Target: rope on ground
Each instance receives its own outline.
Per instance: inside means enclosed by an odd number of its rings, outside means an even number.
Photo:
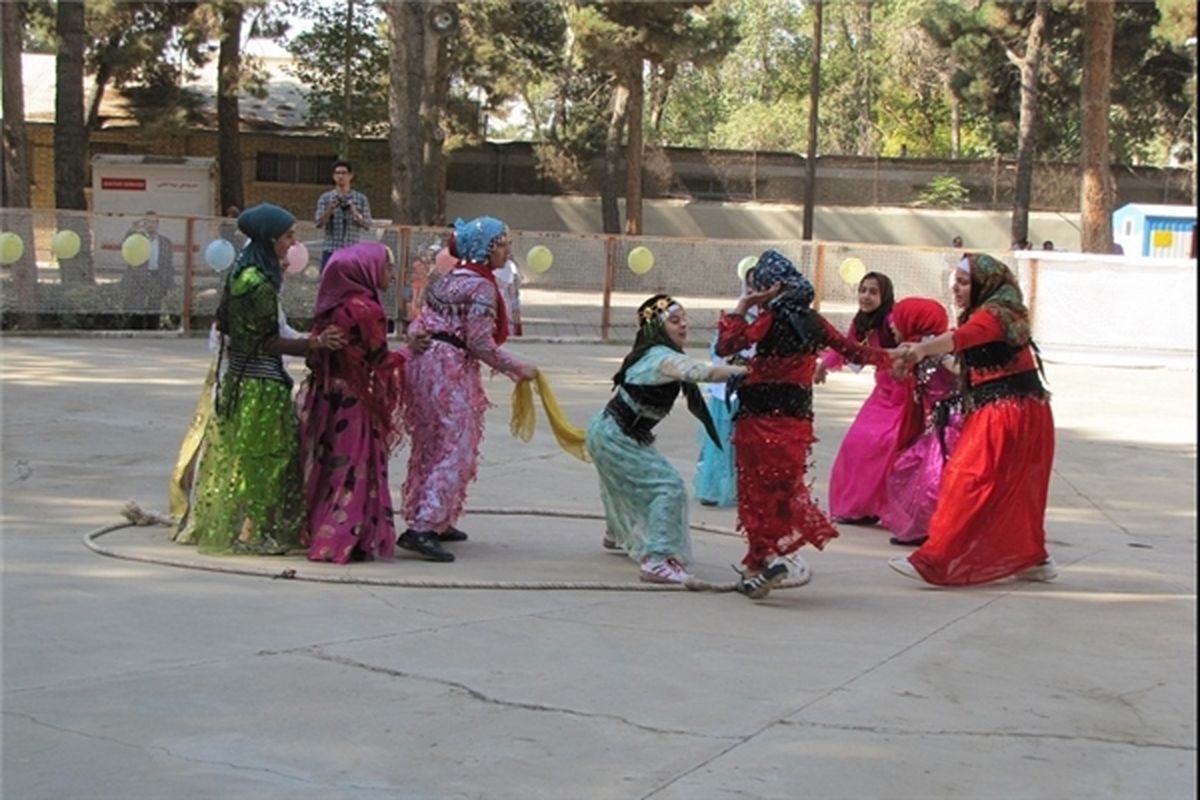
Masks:
[[[156,525],[168,527],[174,523],[169,515],[143,509],[135,501],[129,501],[121,511],[127,522],[103,527],[84,535],[83,545],[99,555],[125,560],[202,571],[318,583],[368,585],[431,589],[549,590],[628,591],[703,591],[721,593],[735,591],[736,582],[718,583],[695,579],[683,584],[664,584],[637,582],[573,581],[483,581],[410,578],[381,578],[342,574],[335,575],[319,573],[320,567],[345,569],[345,565],[319,565],[308,561],[303,562],[312,572],[289,567],[278,572],[273,568],[253,568],[223,561],[219,563],[124,552],[100,544],[98,540],[106,535],[125,528]],[[604,514],[546,509],[494,509],[471,509],[467,515],[520,516],[604,520]],[[692,529],[721,535],[736,536],[735,532],[703,524],[691,524]],[[806,584],[811,575],[802,574],[781,584],[778,588],[792,588]]]

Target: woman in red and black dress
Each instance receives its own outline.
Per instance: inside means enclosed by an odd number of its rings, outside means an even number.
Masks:
[[[1047,392],[1039,379],[1040,363],[1030,336],[1030,319],[1015,278],[1006,265],[984,254],[967,254],[959,264],[954,285],[955,302],[962,310],[958,328],[921,343],[901,346],[908,364],[927,357],[952,352],[959,354],[965,419],[960,437],[943,473],[937,507],[931,520],[928,541],[909,557],[892,558],[888,565],[902,574],[934,585],[955,586],[979,584],[1015,576],[1028,580],[1051,581],[1057,574],[1056,565],[1046,551],[1044,522],[1055,443],[1054,424]]]

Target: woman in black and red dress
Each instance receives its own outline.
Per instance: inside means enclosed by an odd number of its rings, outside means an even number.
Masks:
[[[960,437],[944,470],[937,507],[930,524],[928,541],[909,557],[891,559],[888,565],[902,574],[934,585],[955,586],[979,584],[1015,576],[1027,580],[1050,581],[1057,575],[1056,565],[1046,551],[1044,522],[1056,437],[1048,395],[1039,378],[1040,366],[1030,335],[1030,319],[1015,278],[1006,265],[984,254],[967,254],[959,264],[954,283],[955,302],[962,310],[958,328],[918,344],[901,345],[907,363],[950,352],[959,353],[965,419]]]
[[[783,254],[770,249],[762,254],[749,277],[751,293],[742,297],[734,313],[721,315],[715,352],[724,357],[755,346],[747,374],[737,389],[741,404],[734,418],[734,443],[737,478],[738,522],[749,543],[738,591],[753,599],[762,599],[789,575],[786,556],[808,543],[820,549],[839,533],[811,496],[807,474],[813,440],[812,387],[818,352],[830,347],[857,363],[891,366],[891,352],[852,343],[810,306],[815,296],[812,285]],[[751,323],[745,318],[746,311],[757,304],[761,314]],[[802,575],[810,573],[807,564],[795,557],[791,558]]]

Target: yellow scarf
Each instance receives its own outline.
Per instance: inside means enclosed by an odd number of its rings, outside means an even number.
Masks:
[[[512,399],[512,414],[510,429],[513,435],[527,442],[531,440],[536,425],[536,414],[532,393],[532,384],[536,384],[548,422],[560,447],[569,454],[585,462],[592,461],[585,448],[585,431],[571,424],[561,410],[545,376],[540,371],[534,381],[519,381],[514,387]]]

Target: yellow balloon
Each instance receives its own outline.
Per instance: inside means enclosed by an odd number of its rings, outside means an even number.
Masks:
[[[548,248],[542,245],[537,245],[530,249],[526,257],[526,266],[532,271],[536,273],[542,273],[548,270],[551,266],[553,262],[553,254]]]
[[[630,251],[628,255],[627,262],[629,269],[636,274],[641,275],[646,273],[654,266],[654,257],[651,251],[647,248],[643,246],[639,246]]]
[[[855,257],[851,257],[844,260],[838,268],[839,275],[846,284],[853,286],[857,286],[867,271],[864,262]]]
[[[126,238],[123,243],[121,249],[122,256],[128,265],[135,266],[144,264],[149,260],[151,246],[148,238],[142,234],[134,233]]]
[[[72,230],[60,230],[54,235],[51,245],[51,249],[55,256],[60,259],[69,259],[75,257],[79,252],[81,248],[81,240],[79,234]]]
[[[22,239],[18,234],[11,232],[0,233],[0,264],[9,264],[14,263],[22,257],[24,250],[24,245]]]

